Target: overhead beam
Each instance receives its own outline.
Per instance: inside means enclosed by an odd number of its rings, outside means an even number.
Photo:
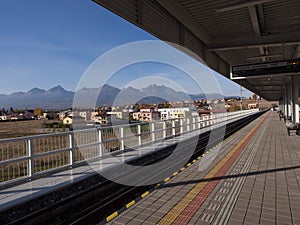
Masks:
[[[242,46],[239,42],[239,44],[233,44],[235,43],[229,44],[231,43],[217,44],[209,45],[208,47],[208,51],[221,51],[234,50],[238,50],[248,48],[257,48],[261,46],[275,47],[285,45],[285,46],[294,45],[299,45],[300,43],[300,41],[282,42],[257,42],[259,41],[254,42],[248,41],[250,42],[245,42]]]
[[[276,58],[281,57],[282,59],[283,56],[279,54],[275,54],[277,55],[265,55],[254,57],[248,57],[245,59],[250,60],[261,59],[272,58]]]
[[[300,43],[295,50],[294,54],[294,58],[300,58]]]
[[[261,36],[260,28],[257,15],[256,9],[254,5],[250,6],[248,6],[248,10],[250,17],[253,29],[254,32],[257,37]]]
[[[282,93],[282,90],[260,90],[261,93],[265,94],[274,93],[274,94],[278,93]]]
[[[279,34],[276,34],[265,36],[256,37],[254,40],[253,38],[245,39],[231,40],[225,41],[221,43],[216,43],[208,45],[208,51],[229,50],[244,49],[245,47],[248,48],[256,48],[260,46],[271,46],[269,47],[278,46],[282,46],[284,43],[284,46],[293,45],[299,45],[300,43],[299,39],[300,35],[300,31],[295,31],[297,32],[291,32]]]
[[[144,4],[144,0],[140,0],[138,1],[137,2],[137,23],[140,25],[144,24],[143,23],[143,19],[144,15],[143,14]]]
[[[282,88],[281,87],[277,87],[275,88],[271,86],[267,87],[269,86],[264,86],[266,87],[259,87],[259,91],[263,92],[266,91],[281,91]],[[256,85],[255,87],[257,87]]]
[[[238,4],[230,5],[227,6],[216,10],[216,12],[222,13],[220,12],[225,12],[233,10],[240,9],[245,7],[254,6],[260,4],[266,3],[268,2],[277,1],[275,0],[256,0],[252,1],[248,1],[243,3]]]
[[[266,33],[265,19],[263,18],[265,18],[264,15],[263,5],[261,4],[256,6],[257,10],[257,16],[259,21],[258,21],[259,23],[261,35],[265,35]]]
[[[269,84],[256,84],[253,86],[258,87],[265,87],[271,85]],[[273,84],[270,86],[277,87],[282,87],[286,85],[284,84]]]
[[[167,0],[156,0],[158,3],[170,13],[179,21],[196,35],[200,40],[206,44],[212,43],[213,42],[213,38],[212,36],[208,34],[207,30],[194,20],[194,19],[185,9],[181,4],[179,4],[177,0],[171,0],[173,1]]]
[[[258,15],[256,10],[256,6],[254,5],[250,5],[252,6],[248,6],[248,10],[250,17],[253,29],[254,32],[256,37],[260,37],[261,35],[260,25],[258,19]],[[265,54],[264,46],[258,46],[260,54],[261,55],[265,57],[258,58],[261,59],[262,59],[263,62],[265,62],[267,58],[266,59]],[[247,59],[249,59],[248,57]]]

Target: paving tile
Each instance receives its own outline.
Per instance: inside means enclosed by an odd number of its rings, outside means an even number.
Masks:
[[[276,212],[277,216],[290,217],[291,217],[291,212],[289,210],[285,211],[277,210]]]
[[[139,220],[135,219],[133,219],[127,223],[125,224],[128,225],[139,225],[143,223],[144,221]]]
[[[191,224],[189,222],[189,225],[209,225],[212,223],[206,221],[198,220],[198,222],[197,220],[195,224],[191,223]]]
[[[276,220],[276,216],[274,213],[273,215],[269,214],[262,213],[261,215],[261,219],[267,220],[274,221]]]
[[[264,225],[272,225],[276,224],[275,220],[271,220],[261,219],[259,223],[259,224]]]
[[[118,224],[125,224],[131,221],[133,219],[125,217],[121,216],[122,217],[118,218],[118,222],[117,220]]]
[[[262,210],[262,214],[276,215],[274,214],[276,214],[276,210],[273,208],[263,208]]]
[[[241,220],[245,219],[244,218],[244,215],[246,214],[237,214],[233,213],[230,215],[230,219]]]
[[[279,223],[284,223],[291,224],[292,222],[291,217],[285,217],[277,215],[276,217],[276,221]]]
[[[300,219],[300,210],[298,209],[299,210],[292,211],[292,217],[296,219]]]
[[[300,225],[300,219],[293,219],[293,224],[296,225]]]
[[[232,214],[234,214],[245,215],[247,210],[245,209],[234,208],[232,212]]]
[[[243,221],[242,220],[238,220],[230,218],[228,224],[231,225],[239,225],[243,224]]]
[[[146,222],[148,222],[150,224],[156,224],[161,218],[153,216],[149,217],[148,217]]]

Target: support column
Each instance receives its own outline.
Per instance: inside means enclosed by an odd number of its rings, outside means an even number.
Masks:
[[[288,118],[291,117],[292,117],[292,82],[288,84],[288,89],[287,87],[288,95]]]
[[[287,84],[285,90],[285,114],[286,118],[290,118],[288,117],[291,116],[291,84]]]
[[[288,97],[287,84],[284,89],[284,114],[286,118],[288,115]]]
[[[294,75],[292,78],[292,95],[293,113],[293,118],[292,118],[294,123],[299,123],[299,99],[298,101],[299,95],[299,75]]]
[[[279,111],[283,111],[283,106],[282,108],[283,103],[281,98],[279,101]]]

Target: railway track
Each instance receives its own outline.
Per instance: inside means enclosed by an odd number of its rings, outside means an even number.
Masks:
[[[77,224],[95,224],[105,220],[106,217],[125,206],[128,201],[138,198],[143,193],[148,190],[153,189],[156,184],[143,186],[126,186],[107,180],[99,175],[94,175],[86,180],[61,189],[35,200],[31,201],[19,206],[0,213],[0,224]],[[192,157],[181,154],[176,157],[177,161],[171,162],[173,167],[181,167],[183,161],[191,161],[202,154],[205,150],[213,147],[234,133],[264,113],[265,111],[260,112],[227,124],[224,137],[223,132],[224,127],[218,128],[214,132],[214,136],[219,137],[209,142],[210,132],[204,133],[195,138],[189,139],[185,141],[184,146],[187,148],[196,144],[196,149]],[[153,164],[171,155],[176,147],[175,144],[164,149],[131,161],[130,164],[138,166],[143,166]],[[161,168],[161,172],[168,172],[168,168],[169,164],[166,164],[164,168]],[[49,205],[43,203],[50,201],[55,200]],[[24,210],[24,214],[20,213],[13,213]],[[131,176],[135,176],[135,171],[132,172]],[[154,177],[147,177],[144,179],[150,179]]]

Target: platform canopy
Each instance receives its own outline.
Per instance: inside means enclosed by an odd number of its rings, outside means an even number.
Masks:
[[[134,24],[162,40],[176,43],[188,48],[200,56],[210,67],[226,77],[230,78],[230,67],[236,65],[253,64],[263,62],[300,58],[300,0],[294,0],[219,0],[217,1],[205,0],[93,0],[98,4],[114,12]],[[240,79],[235,81],[264,98],[268,100],[278,100],[282,95],[284,89],[291,83],[292,77],[278,74],[276,76],[264,77],[252,79]]]

